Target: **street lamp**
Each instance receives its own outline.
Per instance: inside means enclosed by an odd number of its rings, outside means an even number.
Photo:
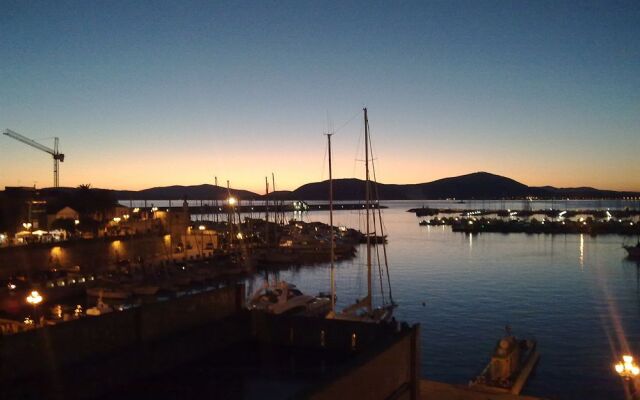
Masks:
[[[229,197],[228,200],[228,204],[232,206],[233,206],[237,203],[237,199],[234,197]]]
[[[37,290],[33,290],[26,299],[27,303],[33,305],[34,309],[34,320],[38,321],[37,314],[37,306],[42,302],[43,298],[39,293]]]
[[[32,226],[33,225],[29,222],[24,222],[26,223],[22,223],[22,225],[25,229],[29,230]]]
[[[618,363],[614,366],[617,373],[622,377],[627,380],[637,376],[640,374],[640,369],[634,361],[632,356],[628,355],[623,355],[623,361]]]
[[[635,398],[635,386],[633,380],[635,378],[640,374],[640,369],[636,363],[631,355],[622,355],[622,362],[618,362],[614,367],[617,373],[628,383],[629,387],[629,393],[631,394],[631,398]]]

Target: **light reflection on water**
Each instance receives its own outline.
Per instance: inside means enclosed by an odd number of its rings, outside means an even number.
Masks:
[[[622,387],[612,368],[615,353],[626,347],[640,353],[640,295],[638,291],[638,264],[626,260],[621,244],[630,239],[615,235],[590,236],[574,235],[481,234],[473,236],[452,232],[449,227],[418,226],[419,219],[405,210],[423,203],[391,202],[391,208],[384,210],[385,228],[389,235],[388,247],[394,298],[399,305],[396,314],[398,319],[422,324],[422,373],[425,377],[453,383],[466,383],[486,365],[495,342],[501,335],[506,324],[510,324],[517,335],[537,337],[542,358],[536,372],[524,393],[555,398],[623,398]],[[366,292],[364,257],[366,252],[361,248],[356,259],[338,264],[336,274],[339,307],[344,307]],[[279,278],[296,284],[305,292],[329,291],[329,269],[327,265],[279,271]],[[357,212],[339,211],[334,217],[338,224],[358,228],[362,220]],[[328,221],[327,213],[308,213],[307,219]]]
[[[580,245],[579,250],[580,252],[579,259],[581,270],[584,270],[584,234],[580,234]]]

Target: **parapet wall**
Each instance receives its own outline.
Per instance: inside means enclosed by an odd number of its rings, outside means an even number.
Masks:
[[[29,375],[48,373],[70,364],[132,346],[143,347],[158,339],[219,320],[234,314],[244,306],[244,285],[238,285],[184,297],[171,301],[155,303],[124,311],[110,313],[97,317],[88,317],[17,334],[0,337],[0,380],[10,380]]]

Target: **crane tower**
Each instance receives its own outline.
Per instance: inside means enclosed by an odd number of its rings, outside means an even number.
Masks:
[[[28,145],[47,153],[53,156],[53,167],[54,183],[54,187],[59,187],[59,163],[64,161],[64,154],[60,153],[58,149],[59,140],[58,136],[54,138],[54,148],[52,149],[9,129],[4,129],[3,134]]]

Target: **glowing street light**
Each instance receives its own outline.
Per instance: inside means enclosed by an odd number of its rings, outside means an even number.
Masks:
[[[75,219],[74,222],[74,223],[76,226],[80,224],[80,220],[79,219]]]
[[[24,222],[26,223],[22,223],[22,225],[25,229],[29,230],[32,226],[33,225],[29,222]]]
[[[200,225],[198,228],[200,231],[204,231],[206,228],[204,225]]]
[[[39,293],[38,291],[34,290],[33,290],[26,299],[28,303],[33,305],[36,306],[42,302],[43,298]]]
[[[228,204],[232,206],[236,204],[237,203],[237,199],[234,197],[229,197],[228,200]]]
[[[628,380],[637,376],[640,374],[640,369],[636,363],[631,355],[623,355],[623,361],[616,364],[614,367],[616,371],[623,379]]]
[[[114,217],[113,220],[116,224],[120,222],[121,220],[121,218],[119,217]]]
[[[34,318],[37,322],[38,319],[37,314],[37,306],[43,301],[43,297],[41,296],[37,290],[34,290],[30,292],[29,296],[27,296],[26,301],[34,307]]]
[[[130,215],[129,214],[125,214],[121,217],[123,217],[125,221],[129,219],[130,217]]]

